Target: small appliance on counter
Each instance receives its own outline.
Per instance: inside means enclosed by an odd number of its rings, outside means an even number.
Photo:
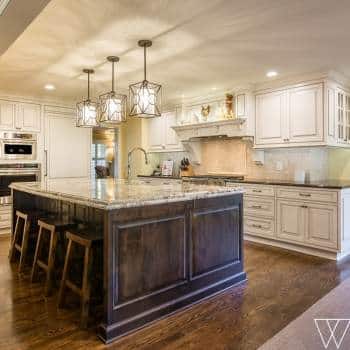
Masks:
[[[174,161],[172,160],[162,161],[161,171],[161,175],[164,176],[172,176],[173,174]]]
[[[188,158],[184,158],[181,160],[180,169],[180,177],[187,176],[192,176],[194,174],[192,165],[190,163]]]

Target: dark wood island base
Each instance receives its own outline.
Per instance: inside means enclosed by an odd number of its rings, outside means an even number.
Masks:
[[[156,320],[226,289],[247,279],[243,267],[243,251],[242,247],[243,225],[242,193],[239,192],[199,199],[176,201],[152,205],[105,210],[85,205],[23,192],[13,189],[13,210],[28,210],[41,209],[68,215],[71,220],[78,220],[97,225],[104,231],[104,313],[103,322],[98,328],[99,338],[108,343],[119,337],[144,326]]]

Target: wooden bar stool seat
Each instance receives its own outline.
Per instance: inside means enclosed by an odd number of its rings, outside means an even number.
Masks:
[[[18,272],[22,272],[27,254],[29,238],[31,233],[35,230],[34,225],[40,217],[44,216],[48,213],[41,211],[36,211],[26,212],[17,210],[15,214],[16,216],[16,220],[15,227],[11,243],[9,258],[10,262],[13,262],[15,259],[17,250],[20,254],[20,257],[18,269]]]
[[[65,288],[68,287],[73,292],[79,296],[81,301],[81,327],[85,328],[87,327],[90,301],[91,287],[91,279],[92,275],[91,272],[93,256],[93,250],[97,243],[103,241],[102,232],[101,234],[97,232],[84,230],[79,230],[73,231],[71,230],[66,232],[66,237],[68,240],[68,244],[62,278],[58,298],[58,306],[59,308],[63,307],[65,296]],[[84,247],[84,257],[81,287],[79,286],[68,278],[69,271],[71,267],[71,261],[73,249],[73,245]]]
[[[31,282],[35,282],[37,279],[38,269],[39,267],[46,272],[45,291],[45,295],[48,296],[51,294],[53,285],[53,279],[58,242],[64,238],[64,232],[68,229],[74,227],[76,223],[60,218],[56,218],[51,216],[51,217],[42,218],[38,220],[39,232],[35,252],[31,275]],[[43,249],[45,237],[45,235],[49,243],[49,246],[47,250]]]

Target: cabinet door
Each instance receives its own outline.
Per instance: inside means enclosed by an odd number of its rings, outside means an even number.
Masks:
[[[22,131],[35,132],[39,132],[40,130],[41,113],[41,109],[40,105],[28,103],[22,103],[18,105],[18,111],[16,117],[15,125],[16,129],[20,129]]]
[[[288,91],[288,110],[289,132],[289,138],[291,142],[312,142],[323,141],[324,138],[323,133],[323,84],[316,84],[292,89]]]
[[[305,240],[308,243],[322,247],[331,248],[337,248],[337,207],[324,204],[307,204],[307,231],[306,235]]]
[[[75,126],[75,118],[58,115],[45,115],[45,136],[46,164],[46,174],[48,178],[83,177],[88,177],[90,173],[91,151],[91,128],[79,128]]]
[[[165,149],[165,144],[164,121],[163,117],[157,117],[149,120],[147,125],[148,129],[148,151],[151,152],[164,151]]]
[[[176,111],[172,112],[164,113],[161,118],[164,118],[165,132],[165,142],[166,150],[171,151],[179,151],[183,150],[181,142],[180,142],[176,133],[172,128],[172,126],[176,126],[177,124],[177,120]]]
[[[0,129],[5,130],[14,130],[15,126],[16,106],[16,104],[12,102],[3,100],[0,100]]]
[[[298,202],[278,200],[277,203],[277,237],[286,241],[303,242],[305,237],[306,223],[306,217],[307,211],[304,204],[302,202]]]
[[[285,102],[286,94],[283,90],[282,92],[276,92],[258,95],[256,97],[256,145],[271,144],[281,144],[287,141],[286,138],[286,120],[285,115],[286,106]]]

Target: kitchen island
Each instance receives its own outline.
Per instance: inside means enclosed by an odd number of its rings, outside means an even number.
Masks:
[[[99,335],[103,341],[108,342],[178,310],[230,287],[246,279],[246,275],[243,268],[243,250],[242,246],[243,226],[243,196],[240,188],[186,184],[153,184],[138,180],[130,181],[110,179],[93,180],[79,179],[61,179],[44,182],[12,184],[13,210],[44,210],[90,225],[103,232],[104,241],[103,246],[104,312],[102,324],[98,328]]]

